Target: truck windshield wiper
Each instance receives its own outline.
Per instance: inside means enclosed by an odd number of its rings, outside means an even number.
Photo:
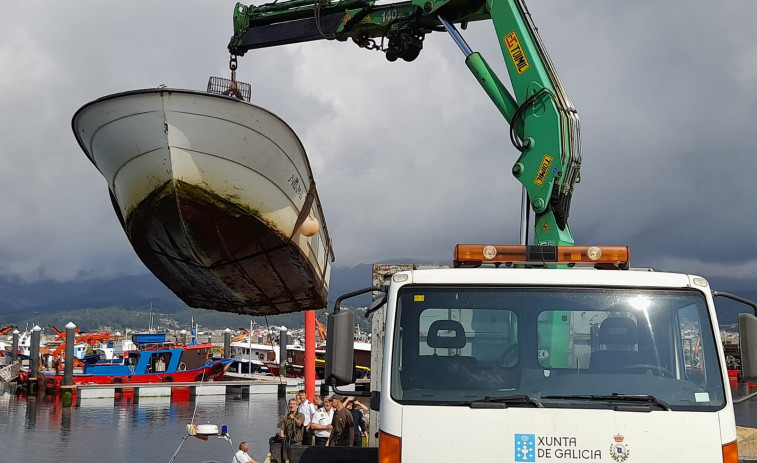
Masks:
[[[527,395],[507,395],[509,396],[494,397],[488,396],[478,400],[455,402],[449,404],[452,405],[467,405],[473,408],[507,408],[508,405],[530,405],[541,409],[544,405],[536,399]]]
[[[613,393],[610,395],[551,395],[541,397],[544,399],[574,399],[594,401],[622,401],[643,403],[644,402],[654,404],[667,411],[671,410],[670,405],[666,402],[651,395],[645,394],[633,394]]]

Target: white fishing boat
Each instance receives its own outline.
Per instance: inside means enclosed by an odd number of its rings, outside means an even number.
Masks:
[[[333,252],[310,166],[300,140],[288,125],[267,110],[231,97],[195,91],[158,88],[113,94],[84,105],[73,117],[72,126],[80,146],[106,179],[115,211],[137,255],[160,280],[190,306],[253,315],[278,314],[325,307]]]
[[[18,353],[26,357],[30,356],[31,336],[31,331],[26,330],[19,333],[18,346]],[[6,340],[0,339],[0,350],[11,352],[13,343],[12,339],[13,335],[9,333],[4,339]],[[43,347],[47,344],[41,340],[42,344],[41,347]]]
[[[230,365],[226,373],[226,377],[247,377],[257,373],[264,373],[268,372],[267,367],[265,367],[264,362],[273,362],[278,363],[279,359],[278,350],[278,346],[274,346],[267,344],[252,343],[248,341],[234,341],[230,343],[230,353],[229,358],[234,360]]]

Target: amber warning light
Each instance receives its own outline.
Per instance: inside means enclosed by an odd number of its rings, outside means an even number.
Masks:
[[[587,264],[599,267],[611,267],[623,269],[629,269],[630,249],[626,246],[533,246],[511,245],[483,245],[459,244],[455,246],[454,257],[454,267],[477,266],[486,263],[500,264],[504,263],[534,265],[543,266],[553,264],[572,265]]]

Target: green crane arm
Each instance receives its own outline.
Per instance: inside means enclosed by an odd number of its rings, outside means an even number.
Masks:
[[[580,141],[578,116],[547,54],[523,0],[416,0],[387,4],[361,0],[290,0],[257,6],[235,5],[234,32],[228,47],[231,54],[240,56],[253,49],[323,39],[343,41],[350,39],[360,47],[384,51],[389,62],[401,59],[412,62],[422,50],[424,35],[436,31],[448,31],[464,53],[467,66],[509,124],[511,141],[521,154],[512,168],[513,175],[523,184],[531,207],[535,213],[534,245],[573,245],[573,238],[567,223],[574,186],[580,179]],[[456,23],[465,29],[470,21],[492,20],[507,67],[513,93],[509,92],[479,53],[471,51],[456,29]]]

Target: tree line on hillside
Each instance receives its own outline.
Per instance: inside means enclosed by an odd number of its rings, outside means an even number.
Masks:
[[[81,330],[85,332],[99,331],[103,327],[108,327],[114,331],[123,331],[126,327],[131,331],[146,330],[151,327],[162,330],[189,330],[193,322],[200,325],[202,329],[210,329],[215,330],[228,328],[235,330],[242,328],[248,329],[251,322],[257,326],[285,326],[291,329],[298,329],[304,327],[304,312],[269,316],[251,316],[200,309],[182,308],[168,313],[159,307],[132,309],[115,306],[99,308],[85,308],[52,312],[19,318],[15,320],[3,320],[0,326],[15,325],[21,329],[30,328],[36,324],[44,328],[51,324],[60,330],[71,321]],[[364,318],[359,308],[355,318],[362,331],[370,332],[370,320]],[[318,310],[315,317],[325,326],[327,322],[327,310]]]

